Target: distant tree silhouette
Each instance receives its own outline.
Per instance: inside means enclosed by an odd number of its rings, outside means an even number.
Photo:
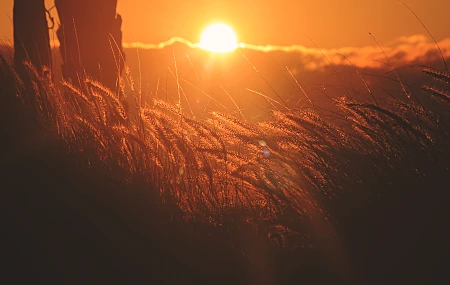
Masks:
[[[27,0],[14,0],[13,13],[14,41],[14,46],[15,50],[14,57],[15,65],[19,72],[21,71],[24,61],[30,61],[36,68],[40,69],[44,66],[50,66],[51,61],[50,46],[48,27],[46,16],[45,0],[35,0],[31,1]]]
[[[70,80],[76,85],[86,75],[100,81],[106,86],[116,91],[118,87],[118,80],[123,69],[124,54],[122,47],[122,35],[121,28],[122,20],[121,16],[116,13],[117,0],[55,0],[55,4],[60,20],[61,24],[57,32],[57,35],[60,42],[60,49],[64,63],[62,67],[63,75],[66,79]]]

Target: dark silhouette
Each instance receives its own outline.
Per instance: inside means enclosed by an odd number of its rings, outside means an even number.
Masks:
[[[71,0],[55,0],[55,5],[57,9],[61,24],[57,32],[58,38],[61,44],[60,49],[63,60],[62,72],[64,77],[76,85],[86,75],[100,81],[106,86],[113,90],[118,90],[118,80],[123,69],[124,55],[122,47],[121,16],[116,13],[117,0],[100,0],[96,1],[82,0],[77,1]]]
[[[46,12],[44,0],[37,0],[33,1],[23,0],[15,0],[14,3],[13,14],[14,36],[14,42],[15,52],[14,56],[15,66],[20,73],[24,62],[25,61],[30,61],[39,71],[44,66],[50,66],[51,60],[49,35],[46,17]]]

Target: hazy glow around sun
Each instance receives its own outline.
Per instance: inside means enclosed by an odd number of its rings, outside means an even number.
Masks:
[[[225,24],[217,23],[209,26],[204,30],[201,36],[199,46],[204,49],[212,52],[221,53],[230,52],[234,50],[238,47],[237,38],[235,33],[232,28]]]

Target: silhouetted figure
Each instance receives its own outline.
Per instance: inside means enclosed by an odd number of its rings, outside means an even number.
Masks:
[[[44,0],[14,0],[13,15],[14,37],[14,50],[15,48],[14,59],[16,68],[21,74],[24,61],[29,61],[39,70],[41,70],[43,66],[50,66],[51,61],[50,46],[48,27],[46,16],[46,12]]]
[[[58,38],[61,44],[60,49],[63,61],[62,71],[64,77],[76,85],[83,80],[84,75],[89,76],[101,82],[106,86],[115,91],[118,89],[118,80],[123,69],[124,65],[124,55],[122,47],[122,35],[121,28],[122,20],[121,16],[116,13],[117,0],[54,0],[61,23],[57,33]]]

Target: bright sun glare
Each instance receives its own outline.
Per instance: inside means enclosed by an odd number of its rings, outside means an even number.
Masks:
[[[232,28],[224,24],[217,23],[219,24],[213,24],[207,27],[203,32],[200,39],[200,47],[211,52],[222,53],[230,52],[234,50],[238,47],[237,41],[237,37],[235,33]]]

